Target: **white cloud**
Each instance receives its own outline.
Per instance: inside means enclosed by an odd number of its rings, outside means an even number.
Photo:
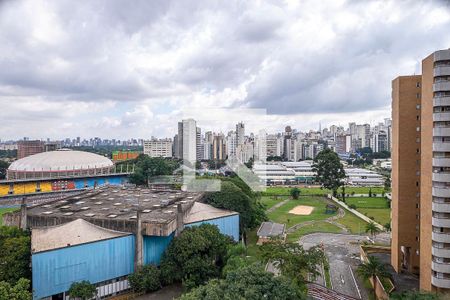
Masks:
[[[38,0],[1,1],[0,8],[0,97],[1,117],[9,120],[0,129],[0,139],[15,138],[23,136],[61,138],[68,136],[94,136],[124,138],[130,137],[173,136],[178,119],[187,108],[253,108],[268,109],[267,129],[278,130],[289,124],[300,129],[316,128],[319,120],[324,124],[382,118],[390,115],[390,81],[396,76],[420,71],[420,60],[433,51],[450,46],[450,11],[447,2],[395,1],[258,1],[136,1],[132,6],[118,0],[96,0],[83,2]]]

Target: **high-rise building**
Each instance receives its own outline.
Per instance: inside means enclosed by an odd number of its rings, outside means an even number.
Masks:
[[[18,146],[17,157],[19,159],[32,155],[40,153],[45,152],[45,144],[43,141],[37,140],[22,140],[17,143]]]
[[[201,134],[201,129],[200,127],[196,127],[196,159],[197,161],[201,161],[203,159],[204,149],[204,144],[202,143]]]
[[[236,125],[236,127],[237,145],[241,145],[244,144],[245,140],[245,126],[243,122],[241,122]]]
[[[177,157],[188,161],[192,163],[196,161],[197,155],[197,149],[196,145],[197,139],[197,130],[196,121],[193,119],[186,119],[178,123],[178,139],[177,143],[178,147],[178,152]]]
[[[392,105],[393,133],[392,162],[392,219],[391,264],[398,273],[403,270],[419,273],[419,218],[420,212],[419,205],[420,199],[419,195],[420,189],[419,185],[420,179],[420,109],[421,75],[416,76],[401,76],[392,81]]]
[[[392,256],[392,264],[397,271],[404,269],[420,272],[420,288],[429,291],[449,291],[450,285],[450,142],[450,49],[435,52],[422,61],[422,76],[398,77],[393,83],[392,157]]]
[[[212,150],[213,148],[212,155],[212,159],[217,160],[222,160],[226,159],[226,152],[224,140],[224,135],[222,134],[217,134],[219,135],[215,135],[213,139]]]

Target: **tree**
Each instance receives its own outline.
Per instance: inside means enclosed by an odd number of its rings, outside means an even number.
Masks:
[[[6,162],[2,160],[0,160],[0,179],[5,179],[6,177],[6,172],[9,166],[9,163]]]
[[[231,244],[231,238],[221,234],[216,226],[208,224],[203,224],[184,229],[182,233],[172,241],[163,256],[161,263],[161,279],[164,284],[170,284],[174,282],[182,282],[187,289],[190,289],[206,282],[210,279],[219,276],[223,267],[227,252],[227,246]]]
[[[368,261],[362,264],[358,267],[357,272],[359,275],[365,279],[372,279],[373,283],[373,287],[374,299],[376,299],[376,293],[375,295],[377,281],[376,278],[377,277],[381,280],[390,276],[386,269],[385,265],[380,262],[376,257],[372,256],[368,256]]]
[[[390,177],[386,177],[385,181],[384,182],[384,191],[388,192],[390,190],[391,186],[391,181]]]
[[[333,195],[336,196],[338,188],[343,185],[343,181],[346,176],[343,166],[337,154],[330,149],[327,148],[319,153],[314,160],[312,167],[313,171],[317,173],[315,178],[316,182],[320,183],[323,188],[329,189],[333,191]]]
[[[391,223],[386,223],[384,226],[387,232],[388,230],[388,232],[391,231]]]
[[[0,226],[0,281],[5,281],[13,285],[21,278],[31,279],[30,260],[31,255],[30,252],[30,237],[29,232],[15,227]]]
[[[149,157],[146,155],[140,155],[136,160],[135,169],[134,173],[130,175],[130,182],[139,185],[146,185],[149,177],[155,176],[166,175],[171,175],[179,167],[179,163],[174,160],[165,159],[160,157]]]
[[[370,187],[369,189],[368,196],[370,197],[374,196],[372,194],[372,191]]]
[[[30,291],[30,280],[25,278],[21,278],[13,285],[12,285],[8,282],[4,281],[0,281],[0,299],[19,300],[30,300],[32,299],[32,295]]]
[[[279,269],[284,276],[290,279],[300,288],[302,288],[307,280],[306,276],[311,275],[313,279],[320,274],[318,270],[319,266],[322,264],[324,257],[323,251],[317,247],[313,247],[306,251],[302,246],[297,243],[286,243],[279,239],[278,240],[274,240],[270,243],[264,243],[260,248],[262,256],[265,260],[270,261]]]
[[[205,285],[199,287],[186,294],[182,295],[180,300],[233,299],[262,299],[295,300],[300,299],[301,295],[294,285],[286,277],[282,276],[275,277],[272,273],[266,272],[262,266],[258,264],[252,264],[229,272],[224,279],[220,280],[216,279],[211,280]]]
[[[156,266],[152,265],[148,265],[141,267],[135,272],[129,275],[128,279],[130,283],[132,289],[136,292],[150,292],[158,290],[162,287],[160,278],[161,276],[161,272]]]
[[[83,300],[89,299],[95,296],[97,291],[96,292],[96,287],[93,285],[88,281],[82,280],[84,281],[78,282],[74,282],[70,287],[68,292],[71,298],[79,298]]]
[[[239,184],[237,179],[232,179],[230,180],[223,180],[221,186],[221,191],[207,194],[204,199],[206,203],[218,208],[226,209],[238,212],[240,215],[240,229],[243,234],[248,229],[256,228],[261,222],[267,219],[263,205],[258,202],[254,197],[257,196],[251,196],[251,191],[247,186],[248,190],[238,187],[237,184]]]
[[[365,230],[366,233],[370,233],[373,239],[376,235],[377,234],[381,232],[381,231],[374,222],[369,222],[371,223],[367,223]]]
[[[297,200],[297,198],[298,200],[301,192],[300,189],[295,187],[296,188],[292,188],[290,191],[290,194],[292,198]]]
[[[254,158],[252,157],[248,160],[249,161],[245,163],[245,165],[248,169],[252,169],[254,164]]]

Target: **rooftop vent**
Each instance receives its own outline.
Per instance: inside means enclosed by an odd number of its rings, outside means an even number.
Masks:
[[[41,214],[43,214],[48,215],[54,213],[51,211],[46,211]]]
[[[115,199],[116,198],[111,197],[107,199],[111,201]]]
[[[68,209],[72,206],[68,205],[64,205],[66,206],[61,206],[60,209]]]
[[[117,206],[121,205],[121,203],[117,203],[119,202],[115,203],[112,205]]]
[[[93,213],[86,213],[88,214],[84,214],[84,216],[88,217],[92,217],[96,215]]]
[[[96,205],[100,205],[104,203],[101,201],[96,202],[94,204]]]
[[[87,210],[91,207],[81,207],[80,210]]]
[[[148,213],[152,211],[148,209],[147,209],[146,209],[141,212],[146,213]]]
[[[118,216],[115,214],[111,214],[106,217],[110,218],[115,218]]]
[[[131,216],[130,219],[137,219],[137,216]]]
[[[45,208],[49,208],[52,206],[48,204],[41,206]]]
[[[163,212],[169,214],[172,213],[174,212],[172,210],[168,210],[166,211]]]
[[[192,196],[188,196],[187,199],[193,199],[193,197]]]
[[[73,212],[68,212],[63,214],[64,216],[68,216],[73,215]]]
[[[159,208],[161,206],[157,204],[156,204],[152,206],[155,208]]]
[[[102,210],[109,210],[109,207],[104,207],[102,208],[100,209]]]
[[[85,201],[79,201],[75,203],[76,205],[80,205],[85,203]]]

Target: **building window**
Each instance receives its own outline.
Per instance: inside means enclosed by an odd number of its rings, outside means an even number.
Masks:
[[[416,106],[416,110],[417,108],[419,110],[421,107],[420,103],[419,105],[418,103]]]
[[[420,127],[418,127],[420,126],[416,127],[416,131],[419,132],[420,131]]]
[[[420,82],[418,82],[415,84],[417,85],[415,86],[419,88],[421,86]]]

